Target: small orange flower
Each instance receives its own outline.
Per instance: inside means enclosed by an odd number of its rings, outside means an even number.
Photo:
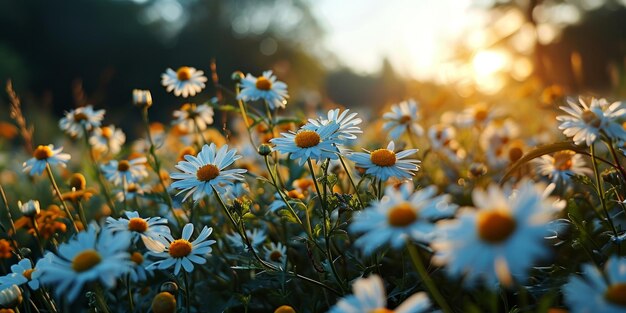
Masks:
[[[5,239],[0,239],[0,259],[6,259],[11,258],[13,254],[12,253],[13,249],[9,241]]]

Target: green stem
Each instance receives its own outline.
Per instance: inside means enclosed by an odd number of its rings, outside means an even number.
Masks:
[[[353,179],[349,169],[346,164],[343,158],[339,153],[338,155],[339,159],[348,177],[350,183],[354,190],[357,197],[358,202],[362,210],[364,207],[364,205],[362,200],[358,189]]]
[[[183,271],[183,278],[185,289],[185,293],[186,311],[187,313],[191,313],[191,309],[190,311],[191,305],[190,286],[188,282],[187,272],[184,269]]]
[[[83,125],[83,131],[84,129],[86,147],[89,151],[89,156],[97,178],[98,184],[100,185],[101,191],[104,195],[107,202],[113,212],[114,215],[117,215],[115,205],[115,203],[110,195],[110,191],[104,179],[96,160],[93,149],[92,150],[91,145],[89,142],[88,131]]]
[[[132,313],[135,311],[133,298],[131,285],[130,276],[129,274],[126,279],[126,283],[128,298],[129,303],[130,311]]]
[[[101,286],[97,285],[95,288],[95,296],[97,304],[102,310],[105,313],[110,313],[106,301],[104,297],[104,292]]]
[[[595,155],[595,149],[593,143],[590,147],[590,152],[592,160],[592,163],[596,181],[596,190],[601,203],[602,208],[605,215],[608,223],[615,237],[618,238],[618,233],[608,211],[604,197],[604,192],[603,183],[601,179]],[[618,254],[620,254],[620,244],[617,245]]]
[[[449,313],[453,312],[443,296],[442,295],[437,288],[433,280],[429,275],[418,251],[411,243],[407,243],[407,249],[408,251],[414,266],[432,297],[435,301],[441,308],[444,313]]]
[[[56,182],[50,166],[46,161],[46,170],[50,181],[52,186],[60,201],[62,208],[70,220],[76,233],[78,233],[78,228],[75,223],[73,216],[69,210],[63,198]],[[85,228],[88,225],[84,225]]]
[[[44,254],[44,249],[42,243],[42,238],[39,231],[38,226],[38,224],[35,216],[31,216],[33,217],[30,217],[33,224],[33,226],[37,243],[40,250],[42,257]]]
[[[295,211],[286,198],[283,194],[282,190],[279,187],[277,183],[276,179],[269,163],[269,159],[267,155],[265,156],[264,157],[265,163],[272,181],[274,187],[277,192],[280,196],[282,200],[286,205],[299,224],[302,225],[302,222],[298,215],[297,215]]]

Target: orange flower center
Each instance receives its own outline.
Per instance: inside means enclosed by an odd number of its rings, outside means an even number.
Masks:
[[[287,192],[287,195],[291,198],[299,199],[303,199],[304,197],[304,195],[299,191],[295,189]]]
[[[107,138],[111,138],[113,134],[113,132],[112,128],[105,126],[101,128],[101,132],[103,137],[109,139]]]
[[[497,244],[509,238],[516,228],[516,223],[512,216],[507,212],[497,209],[495,210],[479,212],[477,218],[477,224],[478,234],[481,239],[492,244]]]
[[[315,131],[307,130],[303,130],[299,132],[298,132],[295,137],[295,143],[298,147],[303,148],[308,148],[313,147],[319,144],[321,140],[320,136]]]
[[[161,292],[155,296],[152,302],[151,308],[153,313],[172,313],[176,312],[176,308],[177,306],[176,302],[176,298],[171,294],[167,292]]]
[[[169,251],[168,251],[170,255],[174,258],[181,258],[187,256],[191,253],[192,249],[192,244],[188,241],[184,239],[179,239],[174,241],[170,244]]]
[[[189,67],[185,66],[181,67],[177,70],[177,77],[179,81],[186,81],[190,79],[191,77],[191,70]]]
[[[130,163],[126,160],[121,160],[123,161],[119,161],[117,169],[121,172],[125,172],[129,170],[130,168]]]
[[[84,113],[80,112],[75,114],[74,117],[75,122],[80,122],[86,120],[88,120],[88,116]]]
[[[523,155],[523,150],[519,147],[512,147],[509,151],[509,159],[511,162],[515,162],[519,160]]]
[[[378,166],[384,167],[391,166],[395,164],[396,164],[397,159],[396,158],[395,152],[392,151],[387,149],[378,149],[370,153],[370,158],[372,162],[373,163]]]
[[[488,116],[488,111],[484,109],[477,109],[474,114],[474,118],[475,120],[480,122],[486,120]]]
[[[294,310],[291,306],[285,305],[283,305],[279,307],[273,312],[276,313],[296,313],[295,308]]]
[[[601,121],[597,115],[593,112],[590,110],[585,110],[581,115],[582,120],[588,125],[598,128],[601,124]]]
[[[138,252],[133,252],[130,258],[135,264],[140,265],[143,263],[144,259],[142,254]]]
[[[274,262],[280,262],[282,257],[282,253],[279,251],[272,251],[270,255],[270,259]]]
[[[96,250],[90,249],[82,252],[76,255],[72,261],[72,269],[77,272],[83,272],[88,270],[99,264],[102,260],[100,255]]]
[[[367,313],[392,313],[395,311],[385,308],[377,308],[375,309],[371,310]]]
[[[33,156],[38,160],[44,160],[49,158],[54,154],[49,146],[39,145],[35,150],[33,153]]]
[[[138,191],[139,189],[138,185],[134,183],[131,183],[127,188],[127,192],[132,193],[134,193]]]
[[[626,307],[626,283],[616,283],[618,284],[611,285],[606,291],[604,296],[606,300],[612,303],[617,305]]]
[[[272,82],[267,79],[266,77],[262,76],[260,77],[258,77],[255,85],[257,89],[266,91],[270,90],[272,86]]]
[[[412,120],[411,116],[407,115],[403,115],[399,120],[399,123],[402,124],[407,124]]]
[[[405,227],[411,224],[417,220],[418,216],[414,208],[408,202],[403,202],[390,209],[388,213],[388,223],[394,227]]]
[[[85,189],[86,185],[86,181],[85,176],[79,173],[75,173],[70,177],[69,184],[70,188],[77,190],[77,191]]]
[[[219,175],[220,171],[219,170],[215,165],[211,164],[207,164],[199,168],[196,174],[198,180],[201,181],[209,181],[215,178]]]
[[[33,279],[32,278],[32,274],[34,271],[34,269],[28,269],[24,271],[23,271],[22,275],[29,280]]]
[[[567,150],[565,151],[560,151],[554,154],[554,167],[560,171],[565,171],[571,169],[573,165],[573,163],[572,159],[575,154],[575,152],[573,151]]]
[[[143,219],[138,217],[134,217],[129,220],[128,227],[129,230],[141,233],[145,232],[148,228],[148,223]]]

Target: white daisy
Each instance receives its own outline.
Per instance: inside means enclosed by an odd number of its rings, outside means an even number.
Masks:
[[[343,142],[338,138],[337,130],[341,127],[334,122],[329,122],[328,124],[318,127],[314,130],[309,130],[305,129],[306,125],[300,129],[297,133],[281,133],[283,137],[270,139],[270,142],[276,145],[276,150],[283,154],[287,153],[291,154],[290,159],[294,160],[299,159],[299,165],[302,166],[309,158],[313,160],[320,161],[327,159],[338,159],[336,152],[339,152],[337,146]]]
[[[424,131],[422,127],[418,122],[420,118],[420,115],[418,111],[418,103],[412,99],[393,105],[391,108],[391,112],[388,112],[383,115],[383,119],[386,121],[383,125],[383,129],[389,131],[390,129],[390,136],[393,140],[398,139],[403,134],[408,131],[415,136],[421,136]]]
[[[204,145],[201,151],[196,157],[189,155],[185,155],[185,161],[181,161],[175,166],[183,173],[174,173],[170,174],[171,178],[175,180],[170,187],[181,190],[178,194],[185,193],[184,202],[191,194],[194,201],[199,201],[203,196],[213,195],[213,187],[220,193],[226,193],[225,187],[233,184],[233,181],[244,181],[243,174],[248,171],[244,169],[236,169],[224,170],[243,156],[237,154],[236,148],[229,150],[227,145],[222,146],[218,151],[216,146],[213,142],[209,145]]]
[[[139,238],[147,237],[156,241],[160,237],[171,237],[169,228],[167,225],[169,220],[159,217],[152,217],[144,218],[140,217],[139,213],[135,211],[129,212],[125,212],[126,218],[122,217],[115,219],[111,217],[107,217],[106,222],[107,223],[106,228],[114,232],[121,232],[128,233],[132,238],[134,243]]]
[[[265,257],[266,261],[282,267],[284,267],[287,260],[287,250],[286,246],[281,243],[277,243],[271,242],[269,248],[264,246]]]
[[[58,249],[58,255],[50,252],[36,264],[36,270],[40,271],[39,278],[40,282],[45,285],[53,285],[57,297],[66,296],[69,301],[74,301],[85,283],[99,280],[107,288],[114,288],[118,279],[129,272],[133,265],[129,258],[128,248],[131,242],[130,237],[127,233],[114,233],[106,229],[99,230],[96,224],[91,224],[86,231],[80,232],[72,239],[66,243],[61,244]]]
[[[145,241],[147,249],[151,250],[151,255],[163,259],[150,264],[147,269],[157,268],[163,270],[175,266],[174,273],[177,276],[182,266],[187,273],[194,271],[194,267],[193,263],[200,264],[206,263],[206,257],[213,249],[209,246],[215,243],[215,240],[207,240],[213,229],[205,226],[195,240],[190,241],[194,228],[193,224],[189,223],[184,226],[182,233],[182,238],[174,240],[170,235],[168,238],[159,237],[155,240],[149,241]]]
[[[33,217],[37,216],[40,212],[40,204],[38,200],[30,200],[25,203],[18,201],[18,206],[23,215],[31,217]]]
[[[101,166],[103,172],[106,178],[115,185],[123,185],[124,179],[126,184],[135,183],[148,176],[148,173],[145,165],[148,160],[144,157],[139,157],[129,160],[119,160],[121,161],[113,160],[109,161],[106,165]]]
[[[421,161],[414,159],[404,159],[417,152],[417,149],[411,149],[402,151],[398,153],[394,152],[395,146],[394,142],[390,141],[386,148],[378,149],[370,152],[365,149],[366,153],[360,152],[354,152],[348,153],[348,158],[354,162],[356,166],[366,169],[366,173],[371,175],[384,182],[391,177],[396,177],[402,179],[410,179],[419,169],[418,165]]]
[[[175,71],[169,67],[161,76],[162,80],[162,84],[166,89],[168,93],[173,91],[175,96],[181,96],[185,98],[190,96],[194,96],[205,88],[208,78],[204,76],[204,72],[200,70],[196,70],[194,67],[182,66]]]
[[[464,109],[461,113],[456,116],[456,123],[461,127],[472,127],[483,128],[494,119],[501,116],[503,112],[497,111],[499,110],[493,108],[489,108],[486,104],[482,103],[478,103],[468,108]]]
[[[262,76],[256,77],[249,74],[241,81],[241,86],[242,88],[237,98],[246,101],[253,101],[261,99],[265,100],[271,109],[281,108],[285,108],[289,96],[287,92],[287,85],[280,81],[278,81],[271,71],[264,71]]]
[[[60,147],[54,150],[54,145],[40,145],[33,151],[33,158],[30,159],[23,163],[23,167],[24,172],[29,172],[29,175],[33,176],[36,175],[41,175],[46,168],[46,164],[54,165],[58,165],[62,167],[66,167],[66,164],[71,157],[68,153],[61,153],[64,147]]]
[[[553,183],[558,184],[565,184],[569,182],[572,176],[577,175],[589,175],[594,174],[592,170],[586,166],[582,155],[570,150],[558,151],[552,156],[548,155],[544,155],[539,158],[533,160],[533,162],[536,166],[537,171],[540,175],[545,176],[552,180]]]
[[[205,130],[207,126],[213,124],[213,120],[214,112],[212,108],[205,104],[199,105],[199,106],[194,103],[185,103],[180,109],[173,112],[173,115],[176,119],[171,123],[175,125],[180,125],[181,128],[187,131],[192,132],[196,132],[196,127],[201,131]]]
[[[90,131],[100,126],[101,122],[104,118],[105,110],[94,110],[92,105],[86,105],[88,106],[78,108],[68,112],[65,115],[59,122],[60,128],[73,137],[82,138],[85,130]]]
[[[604,274],[592,264],[582,264],[583,277],[574,274],[563,288],[565,302],[573,313],[592,313],[596,312],[609,313],[617,313],[626,311],[626,258],[613,256],[605,263]]]
[[[449,203],[450,197],[446,195],[436,196],[437,188],[432,186],[414,192],[413,182],[405,182],[397,189],[392,186],[386,188],[384,197],[379,201],[374,201],[371,206],[362,211],[357,212],[349,228],[352,233],[364,233],[355,242],[356,246],[362,249],[364,254],[369,255],[385,244],[389,244],[395,249],[401,248],[411,239],[427,243],[433,239],[435,227],[434,221],[454,215],[458,205]]]
[[[96,151],[103,152],[107,152],[111,154],[116,154],[120,152],[122,147],[125,143],[126,137],[121,129],[117,128],[113,125],[108,126],[104,126],[100,128],[95,128],[89,141],[91,145]]]
[[[402,313],[419,313],[424,312],[431,307],[431,303],[426,293],[422,292],[414,294],[408,298],[394,310],[387,309],[387,298],[383,281],[378,275],[373,275],[368,278],[360,278],[355,281],[353,285],[353,294],[340,299],[329,311],[329,313],[359,313],[368,312],[385,313],[389,312]]]
[[[316,119],[309,119],[307,124],[301,129],[311,130],[315,131],[322,126],[327,125],[332,121],[340,126],[337,131],[339,139],[355,139],[357,138],[355,134],[359,134],[364,133],[358,125],[362,123],[362,118],[356,118],[357,113],[348,114],[350,110],[346,109],[340,115],[340,109],[336,109],[332,110],[329,110],[327,114],[327,118],[320,116]]]
[[[428,138],[431,144],[431,148],[434,150],[441,150],[446,148],[452,140],[454,140],[456,136],[456,130],[453,126],[442,124],[435,124],[428,129]]]
[[[561,122],[558,128],[563,130],[563,134],[572,138],[575,144],[585,143],[587,146],[591,146],[598,138],[602,132],[612,139],[626,138],[626,132],[618,120],[623,119],[626,115],[626,110],[620,101],[610,104],[604,99],[592,99],[590,104],[585,103],[583,99],[579,97],[579,104],[570,99],[567,100],[569,107],[562,106],[561,109],[570,115],[560,115],[556,119]]]
[[[547,196],[553,189],[528,181],[522,181],[518,190],[509,197],[496,185],[489,186],[486,192],[476,189],[472,192],[472,196],[476,209],[460,210],[456,220],[439,222],[438,227],[438,234],[431,245],[436,251],[432,261],[445,266],[448,272],[453,277],[464,275],[467,284],[472,285],[481,279],[490,288],[495,288],[498,281],[506,285],[511,283],[512,276],[520,280],[525,280],[528,269],[536,259],[547,256],[549,252],[543,240],[550,228],[549,223],[556,212],[565,206],[565,202]]]
[[[11,266],[11,273],[3,277],[0,277],[0,290],[2,290],[10,287],[13,285],[19,285],[27,284],[33,290],[38,290],[40,283],[39,285],[38,275],[35,275],[36,271],[33,267],[30,259],[21,259],[18,263]]]
[[[253,248],[257,251],[257,247],[261,244],[266,240],[266,232],[261,229],[255,229],[251,230],[246,228],[246,234]],[[226,237],[232,247],[237,250],[246,250],[248,245],[244,243],[241,237],[238,232],[234,232],[230,234],[226,234]]]
[[[121,189],[115,196],[116,200],[120,202],[123,202],[125,198],[127,201],[135,199],[137,197],[143,196],[149,188],[148,188],[137,183],[131,183],[127,185],[125,194]]]
[[[0,290],[0,307],[7,307],[9,308],[16,307],[22,302],[23,298],[22,291],[19,286],[15,285],[11,285],[11,286],[5,289]]]

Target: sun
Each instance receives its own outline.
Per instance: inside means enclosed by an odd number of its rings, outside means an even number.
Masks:
[[[472,66],[476,76],[479,77],[483,77],[490,76],[505,70],[508,65],[510,61],[507,55],[501,52],[492,50],[483,50],[476,53],[472,60]]]

